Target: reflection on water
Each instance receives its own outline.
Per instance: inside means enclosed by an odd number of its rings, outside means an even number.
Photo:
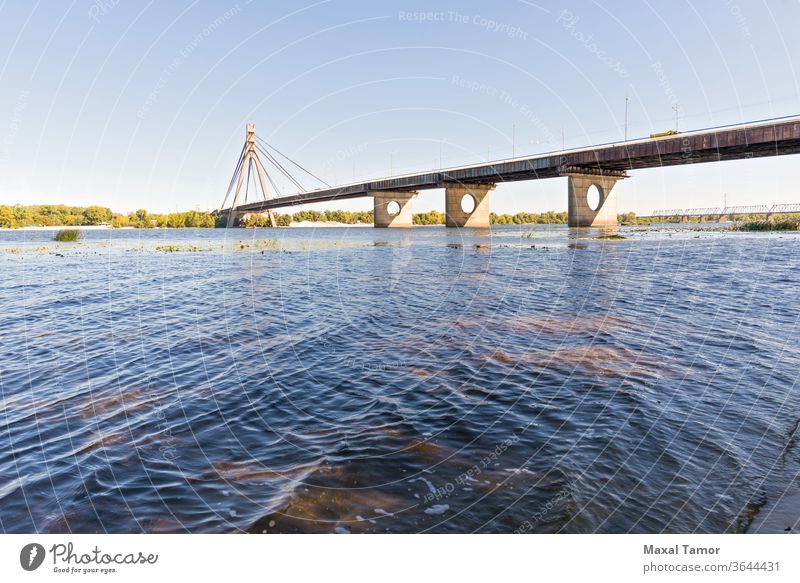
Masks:
[[[798,513],[784,502],[798,497],[798,344],[797,339],[798,237],[786,235],[622,228],[623,240],[599,239],[607,232],[540,226],[481,231],[422,228],[405,230],[331,229],[90,232],[82,244],[56,244],[43,232],[0,232],[0,390],[0,525],[5,532],[722,532],[784,529]]]

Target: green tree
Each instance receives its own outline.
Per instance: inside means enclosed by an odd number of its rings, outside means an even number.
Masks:
[[[14,212],[12,208],[8,206],[0,206],[0,227],[7,228],[13,228],[17,226],[16,218]]]
[[[96,206],[91,206],[83,210],[83,224],[88,225],[96,225],[110,222],[113,216],[111,210],[107,208]]]
[[[145,209],[138,209],[134,214],[136,226],[143,228],[147,228],[151,226],[149,214]],[[131,221],[132,223],[135,221]]]

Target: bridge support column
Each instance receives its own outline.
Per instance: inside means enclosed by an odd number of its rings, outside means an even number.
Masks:
[[[417,192],[379,191],[370,192],[374,200],[374,227],[378,228],[395,227],[409,227],[413,226],[413,213],[412,202],[417,196]],[[391,213],[393,205],[392,203],[397,203],[397,213]]]
[[[627,177],[624,173],[617,173],[613,175],[605,175],[601,173],[587,173],[568,171],[568,226],[573,227],[590,227],[613,226],[618,225],[617,210],[617,194],[615,190],[616,183],[620,180]],[[590,207],[587,198],[588,193],[591,186],[595,186],[599,193],[599,204],[595,210]]]
[[[490,228],[490,191],[495,188],[495,184],[460,184],[445,184],[445,193],[446,227],[468,228]],[[471,212],[463,209],[469,207],[470,203],[472,207]]]
[[[234,177],[238,174],[238,180],[236,184],[236,188],[227,221],[227,228],[235,226],[241,217],[235,210],[237,208],[246,174],[249,180],[250,171],[254,165],[255,167],[263,198],[267,200],[267,192],[265,180],[266,172],[259,157],[257,149],[256,134],[254,123],[248,123],[246,129],[246,142],[238,165]],[[275,220],[270,210],[266,210],[266,215],[269,219],[271,226],[277,227]],[[245,197],[247,193],[247,187],[245,187]]]

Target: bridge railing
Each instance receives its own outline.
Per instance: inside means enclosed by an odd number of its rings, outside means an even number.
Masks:
[[[702,208],[688,209],[683,212],[683,216],[698,216],[715,215],[719,215],[723,214],[722,209],[718,207],[714,208],[706,207],[708,208]]]
[[[800,213],[800,203],[788,204],[777,204],[772,207],[770,211],[771,214],[778,213]]]
[[[748,206],[736,206],[726,207],[723,209],[721,214],[727,215],[748,214],[768,214],[771,212],[769,207],[765,205],[750,205]]]
[[[724,216],[737,215],[760,214],[768,215],[777,214],[800,213],[800,203],[789,203],[787,204],[777,204],[770,207],[766,205],[754,205],[719,207],[714,207],[687,209],[666,209],[656,210],[652,212],[651,217],[684,217],[707,216]]]

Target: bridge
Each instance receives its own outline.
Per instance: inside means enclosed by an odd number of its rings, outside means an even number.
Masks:
[[[692,218],[699,218],[701,222],[712,219],[721,222],[725,222],[731,217],[738,215],[764,215],[765,219],[769,220],[775,215],[800,213],[800,203],[791,203],[787,204],[776,204],[771,206],[761,205],[753,205],[697,208],[691,209],[672,209],[656,210],[650,215],[639,217],[643,218],[678,218],[685,222]]]
[[[615,143],[609,143],[490,162],[383,178],[337,186],[330,186],[256,136],[254,124],[248,124],[245,143],[219,214],[227,217],[228,226],[233,226],[239,218],[258,213],[267,214],[272,221],[272,210],[297,205],[372,196],[374,202],[374,223],[376,227],[406,227],[412,225],[412,204],[419,191],[429,189],[445,189],[446,226],[489,228],[490,194],[497,183],[567,177],[568,224],[572,227],[616,226],[618,202],[615,187],[631,170],[793,154],[800,153],[800,117],[793,116],[730,126],[724,126]],[[263,155],[299,188],[304,189],[280,161],[279,156],[325,184],[322,188],[271,198],[267,196],[266,180],[275,185],[264,167],[259,154]],[[247,190],[243,188],[246,172],[248,188],[251,174],[257,176],[262,195],[256,202],[247,202]],[[586,197],[592,186],[598,190],[599,201],[593,208]],[[233,191],[231,206],[224,206]]]

